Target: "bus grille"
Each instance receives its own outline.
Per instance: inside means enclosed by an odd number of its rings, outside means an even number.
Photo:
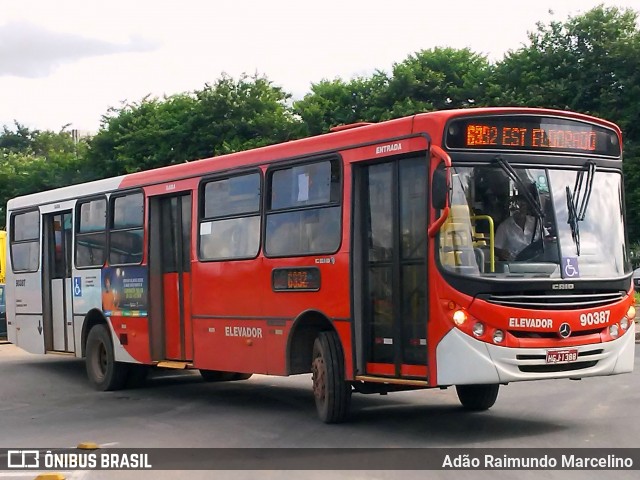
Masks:
[[[580,370],[590,368],[594,366],[599,362],[595,361],[586,361],[584,362],[579,362],[560,364],[538,365],[528,365],[520,366],[519,370],[524,373],[552,373],[572,371]]]
[[[558,339],[558,332],[543,332],[533,331],[511,330],[507,330],[510,334],[518,338],[522,338],[526,339],[531,338],[537,338]],[[592,330],[572,331],[571,334],[571,338],[581,337],[590,335],[599,334],[606,326],[606,325],[601,328]]]
[[[477,297],[493,304],[517,308],[536,310],[564,310],[580,308],[591,308],[609,305],[621,300],[626,293],[620,291],[608,292],[583,292],[571,294],[553,292],[541,291],[539,292],[533,292],[506,294],[494,295],[496,294],[482,294]]]

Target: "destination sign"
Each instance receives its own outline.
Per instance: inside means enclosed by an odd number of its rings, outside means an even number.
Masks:
[[[575,120],[552,117],[526,116],[497,116],[495,117],[474,117],[454,120],[447,127],[445,140],[447,148],[547,151],[601,155],[616,157],[620,156],[620,147],[616,133],[612,130],[596,125]]]
[[[303,268],[284,268],[274,269],[272,273],[272,286],[275,291],[297,290],[310,291],[316,291],[320,289],[320,272],[318,268],[313,267]]]

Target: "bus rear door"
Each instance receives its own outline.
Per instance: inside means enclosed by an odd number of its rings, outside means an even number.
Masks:
[[[191,267],[190,263],[191,243],[191,226],[192,196],[190,191],[177,194],[150,198],[150,268],[151,280],[150,285],[152,298],[150,315],[152,316],[152,359],[163,360],[189,361],[193,359],[193,350],[191,316]],[[159,309],[154,305],[161,305]]]
[[[45,351],[73,352],[75,348],[73,329],[71,272],[72,262],[72,211],[68,210],[43,215],[43,280],[43,324],[45,347]]]

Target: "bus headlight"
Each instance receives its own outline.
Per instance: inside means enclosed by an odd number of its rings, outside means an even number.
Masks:
[[[468,318],[466,312],[462,310],[456,310],[453,314],[453,321],[454,321],[456,325],[460,326],[464,324]]]
[[[631,320],[635,319],[636,311],[635,307],[634,305],[630,305],[626,314],[626,317],[630,320]]]
[[[619,323],[620,327],[623,331],[626,331],[629,326],[629,320],[627,317],[623,317],[620,321]]]
[[[493,339],[494,343],[499,343],[503,342],[504,338],[504,332],[501,330],[496,330],[493,335]]]
[[[483,335],[485,331],[485,328],[482,322],[476,322],[473,326],[472,330],[474,335],[477,337],[479,337]]]
[[[609,326],[609,333],[612,338],[617,338],[619,335],[619,328],[617,324],[616,324]]]

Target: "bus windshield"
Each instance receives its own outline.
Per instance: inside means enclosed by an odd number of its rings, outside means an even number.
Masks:
[[[588,161],[582,169],[530,168],[509,165],[499,158],[488,164],[471,166],[453,165],[452,206],[450,214],[439,233],[439,261],[445,269],[459,274],[490,277],[531,277],[572,279],[589,278],[616,278],[624,275],[630,267],[627,257],[623,221],[622,177],[619,172],[598,170]]]

